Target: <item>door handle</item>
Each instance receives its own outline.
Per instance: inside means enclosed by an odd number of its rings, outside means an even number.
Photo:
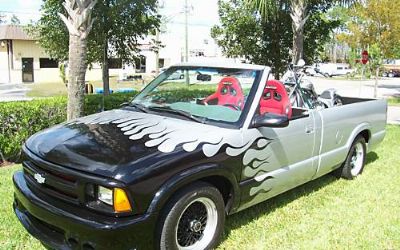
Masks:
[[[314,127],[311,125],[307,125],[305,129],[305,132],[308,134],[310,134],[314,132]]]

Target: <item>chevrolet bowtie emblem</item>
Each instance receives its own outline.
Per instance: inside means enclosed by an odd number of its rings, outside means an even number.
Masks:
[[[34,175],[35,180],[40,184],[44,184],[45,183],[45,179],[41,174],[37,173]]]

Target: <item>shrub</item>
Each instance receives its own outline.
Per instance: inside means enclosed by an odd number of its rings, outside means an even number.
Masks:
[[[137,93],[116,93],[108,96],[104,98],[104,110],[110,110],[115,109],[120,107],[123,103],[131,101],[136,94]],[[85,100],[85,115],[87,115],[100,112],[102,111],[103,95],[89,95]]]

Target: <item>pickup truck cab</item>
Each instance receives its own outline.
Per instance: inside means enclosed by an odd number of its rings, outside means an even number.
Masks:
[[[14,174],[15,195],[14,210],[19,220],[30,233],[48,247],[58,249],[210,249],[217,245],[224,227],[225,216],[242,210],[333,171],[344,178],[352,179],[361,173],[364,167],[366,154],[383,140],[385,133],[387,101],[343,97],[343,106],[322,109],[292,108],[284,86],[279,81],[269,80],[270,68],[265,66],[247,65],[181,64],[170,68],[158,76],[129,103],[120,109],[108,111],[73,120],[35,134],[25,142],[23,169]],[[177,72],[183,72],[183,79],[169,78]]]

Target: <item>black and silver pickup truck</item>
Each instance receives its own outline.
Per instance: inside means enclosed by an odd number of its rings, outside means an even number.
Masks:
[[[216,247],[224,227],[225,216],[240,211],[332,171],[347,179],[353,179],[363,171],[366,154],[381,142],[385,135],[387,101],[341,97],[344,105],[321,109],[311,109],[292,107],[284,85],[278,81],[268,80],[271,68],[254,65],[182,64],[169,68],[142,90],[130,103],[119,109],[100,113],[70,121],[38,133],[27,140],[23,148],[24,153],[23,170],[16,172],[13,178],[15,187],[14,211],[26,230],[50,249],[208,249]],[[177,74],[184,78],[169,77]]]

